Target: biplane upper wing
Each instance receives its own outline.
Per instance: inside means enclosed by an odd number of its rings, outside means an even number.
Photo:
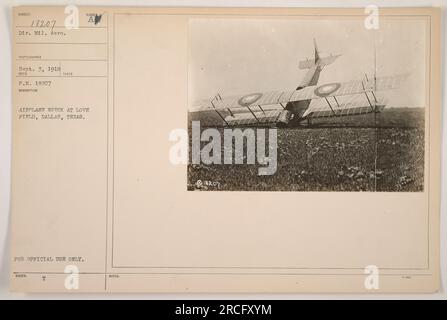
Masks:
[[[306,87],[299,90],[260,92],[253,93],[246,95],[229,97],[223,98],[219,95],[210,101],[203,101],[196,104],[202,108],[210,108],[218,111],[235,110],[255,106],[259,106],[285,104],[290,102],[319,99],[337,96],[342,96],[360,94],[367,92],[395,89],[398,88],[401,82],[407,75],[400,75],[398,76],[380,77],[375,79],[344,82],[337,82],[320,85]]]

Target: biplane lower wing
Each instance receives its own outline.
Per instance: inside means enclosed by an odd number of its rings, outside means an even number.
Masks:
[[[252,113],[242,113],[236,114],[232,116],[231,115],[224,118],[226,122],[229,126],[235,126],[258,125],[265,125],[276,124],[283,110],[277,110],[271,110],[264,112],[258,111],[254,111],[252,115]]]

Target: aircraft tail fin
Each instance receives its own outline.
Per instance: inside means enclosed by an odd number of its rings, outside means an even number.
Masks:
[[[320,57],[316,41],[315,37],[313,40],[314,44],[314,61],[317,62],[320,60]]]

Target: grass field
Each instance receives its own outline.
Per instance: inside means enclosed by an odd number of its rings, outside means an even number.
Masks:
[[[424,182],[424,122],[423,109],[408,109],[404,108],[385,111],[377,116],[375,126],[373,115],[357,117],[355,121],[341,123],[324,123],[330,127],[294,128],[278,129],[278,166],[276,174],[269,176],[258,176],[258,165],[188,165],[188,190],[222,190],[279,191],[422,191]]]

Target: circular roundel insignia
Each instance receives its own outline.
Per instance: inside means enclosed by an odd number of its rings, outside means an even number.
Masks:
[[[319,96],[320,97],[325,97],[333,93],[339,89],[341,85],[339,84],[341,83],[330,83],[328,84],[322,85],[318,87],[314,90],[315,95]]]
[[[248,106],[252,104],[258,100],[262,97],[262,93],[254,93],[252,94],[246,95],[242,97],[238,100],[238,104],[242,106]]]

